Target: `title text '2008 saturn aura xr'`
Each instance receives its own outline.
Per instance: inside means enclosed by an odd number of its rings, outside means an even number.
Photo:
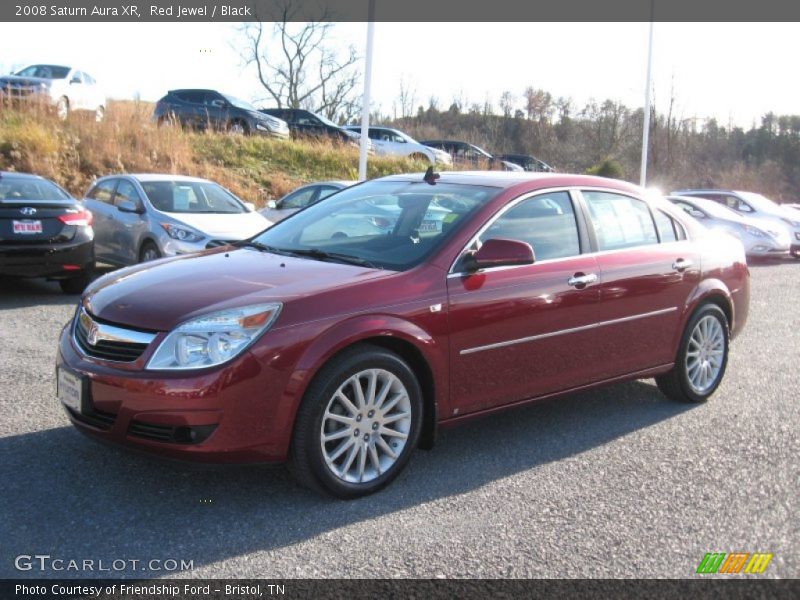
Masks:
[[[716,390],[725,373],[729,344],[746,322],[749,299],[749,275],[742,246],[734,237],[712,233],[665,201],[644,198],[640,188],[621,182],[586,176],[494,172],[433,174],[386,177],[351,187],[305,209],[247,241],[193,255],[172,257],[111,273],[91,284],[60,339],[57,366],[58,395],[75,427],[92,436],[170,457],[212,462],[288,462],[295,475],[308,486],[341,497],[356,497],[379,490],[399,473],[416,447],[431,446],[436,428],[507,407],[598,384],[651,376],[671,399],[702,403]],[[363,235],[338,235],[337,223],[374,219],[376,204],[394,215],[392,228],[363,227]],[[421,227],[431,210],[441,215],[442,227]]]

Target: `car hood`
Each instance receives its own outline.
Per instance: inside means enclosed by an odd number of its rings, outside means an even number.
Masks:
[[[164,213],[176,221],[188,225],[213,238],[228,240],[240,240],[249,238],[269,227],[273,223],[257,212],[233,214],[207,213]]]
[[[96,281],[87,289],[83,303],[90,313],[102,320],[142,330],[167,331],[187,320],[209,312],[255,304],[281,302],[285,304],[282,316],[294,321],[303,318],[316,318],[321,315],[292,315],[287,306],[292,300],[389,276],[395,272],[336,263],[277,255],[246,248],[233,250],[221,248],[199,254],[180,256],[142,264],[109,273]]]

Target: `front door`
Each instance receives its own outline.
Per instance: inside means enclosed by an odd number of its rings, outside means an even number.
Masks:
[[[474,246],[493,238],[521,240],[532,245],[536,258],[533,265],[489,269],[471,274],[457,272],[448,276],[452,408],[463,414],[575,387],[597,379],[597,342],[595,326],[601,282],[595,257],[587,254],[588,243],[579,226],[572,198],[566,190],[538,194],[517,202],[499,216],[478,238]]]

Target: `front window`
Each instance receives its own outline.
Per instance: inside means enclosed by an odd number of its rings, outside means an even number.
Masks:
[[[0,201],[51,200],[62,200],[71,198],[63,190],[51,182],[44,180],[3,176],[0,180]]]
[[[232,96],[227,95],[223,95],[228,102],[235,107],[254,112],[257,112],[257,110],[253,105],[248,102]]]
[[[343,190],[295,215],[290,219],[280,222],[257,237],[252,242],[274,252],[292,254],[325,260],[353,263],[399,271],[408,269],[423,261],[468,220],[469,216],[498,193],[497,188],[441,183],[374,181]]]
[[[69,73],[70,69],[67,67],[52,65],[32,65],[14,74],[23,77],[31,77],[47,79],[65,79]]]
[[[217,184],[210,182],[182,181],[154,181],[140,182],[152,206],[161,212],[176,213],[208,213],[227,214],[247,212],[243,204],[232,194]]]

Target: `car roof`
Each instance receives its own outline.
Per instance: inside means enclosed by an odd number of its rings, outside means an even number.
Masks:
[[[640,187],[625,181],[594,176],[574,174],[503,171],[447,171],[441,173],[437,183],[443,183],[488,186],[502,188],[510,188],[527,183],[535,183],[534,189],[581,186],[586,187],[602,187],[640,195],[642,191]],[[412,173],[414,174],[394,175],[381,178],[380,181],[406,181],[410,182],[423,181],[424,173]]]
[[[129,177],[137,180],[141,182],[160,181],[174,181],[197,182],[209,182],[209,180],[201,178],[176,174],[139,173],[120,173],[116,174],[112,174],[99,178],[98,181],[110,178]]]
[[[0,180],[4,178],[9,178],[32,179],[50,181],[45,178],[41,176],[33,174],[10,171],[0,171]]]
[[[180,89],[173,89],[168,91],[168,93],[195,92],[212,92],[222,94],[218,90],[207,88],[182,88]]]

